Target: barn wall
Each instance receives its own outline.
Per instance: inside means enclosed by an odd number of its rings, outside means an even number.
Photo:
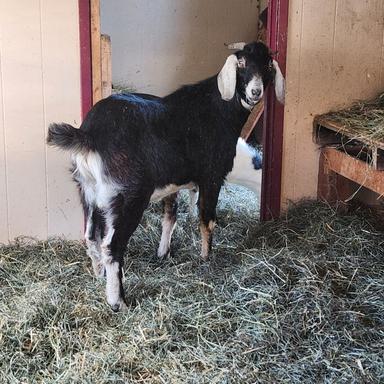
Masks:
[[[37,237],[43,239],[53,235],[63,235],[73,239],[81,236],[82,216],[76,191],[68,171],[68,156],[46,146],[45,141],[47,127],[50,122],[66,121],[78,126],[80,119],[80,73],[78,1],[24,0],[12,1],[0,0],[0,190],[0,242],[6,242],[20,235]]]
[[[286,206],[289,200],[297,200],[304,197],[315,197],[317,192],[318,160],[318,150],[312,141],[312,123],[314,115],[347,105],[357,99],[372,97],[384,89],[384,58],[383,54],[384,18],[384,2],[380,0],[326,0],[322,1],[300,0],[290,0],[287,60],[287,89],[285,113],[282,188],[282,205]]]
[[[223,43],[254,40],[257,36],[258,18],[258,0],[101,0],[101,31],[111,36],[112,46],[112,63],[113,83],[141,92],[164,95],[184,84],[201,80],[219,71],[224,59],[230,52]]]

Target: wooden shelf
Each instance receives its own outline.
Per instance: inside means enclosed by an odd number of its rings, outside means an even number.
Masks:
[[[323,115],[315,117],[314,122],[313,136],[314,142],[322,146],[321,150],[319,166],[318,189],[318,197],[329,202],[340,201],[347,201],[352,198],[361,186],[367,188],[380,196],[384,195],[384,143],[380,141],[365,138],[358,134],[356,130],[336,123]]]
[[[384,170],[384,142],[364,137],[358,134],[358,131],[352,128],[344,126],[326,118],[323,114],[314,118],[313,137],[314,142],[323,147],[326,146],[331,146],[340,150],[360,161],[366,164],[368,164],[376,170]]]

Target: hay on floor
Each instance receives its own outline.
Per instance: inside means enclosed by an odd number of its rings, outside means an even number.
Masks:
[[[128,313],[114,315],[105,303],[104,282],[92,277],[90,264],[80,243],[58,240],[39,242],[25,239],[0,249],[0,382],[123,383],[373,383],[384,382],[384,261],[384,236],[378,222],[369,212],[360,209],[353,213],[340,213],[321,203],[307,202],[292,208],[285,218],[266,224],[258,224],[256,207],[239,201],[230,208],[223,199],[218,214],[218,227],[215,234],[214,252],[209,263],[199,260],[199,238],[197,221],[188,216],[186,202],[182,203],[173,243],[173,258],[160,265],[153,260],[160,233],[160,206],[153,206],[147,213],[131,241],[126,257],[125,288],[128,297],[133,304]]]

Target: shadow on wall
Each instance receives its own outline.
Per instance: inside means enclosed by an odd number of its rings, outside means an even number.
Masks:
[[[101,32],[111,36],[112,46],[112,70],[113,84],[140,92],[151,93],[161,96],[167,94],[182,85],[201,80],[218,72],[231,51],[226,48],[225,43],[240,41],[251,41],[257,39],[258,13],[258,0],[160,0],[156,1],[148,0],[101,0]]]

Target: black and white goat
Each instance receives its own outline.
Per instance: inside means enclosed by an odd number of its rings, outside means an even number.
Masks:
[[[233,167],[226,177],[226,182],[230,184],[236,184],[247,188],[255,193],[259,199],[261,194],[262,172],[262,156],[260,152],[253,147],[247,144],[243,138],[239,138],[236,147],[236,154],[233,163]],[[189,191],[190,199],[190,206],[192,212],[197,203],[198,189],[194,188]]]
[[[260,198],[261,193],[262,173],[262,157],[261,153],[249,145],[241,138],[239,138],[236,147],[236,154],[233,163],[233,167],[226,177],[226,182],[230,184],[236,184],[245,187],[253,192]],[[157,253],[159,258],[163,258],[169,255],[172,234],[176,223],[177,200],[177,194],[173,194],[163,200],[165,213],[162,222],[162,231],[161,238]],[[189,190],[189,203],[191,216],[195,214],[195,208],[197,203],[198,191],[198,187],[196,186]]]
[[[278,98],[282,98],[281,79],[267,47],[261,43],[252,43],[245,46],[243,50],[229,56],[219,74],[193,85],[185,86],[161,99],[146,95],[132,94],[111,96],[97,103],[89,112],[79,130],[67,124],[51,124],[46,142],[72,152],[74,178],[77,182],[87,219],[85,236],[88,254],[92,260],[96,275],[106,275],[106,298],[114,311],[126,308],[122,280],[123,257],[130,237],[138,225],[145,209],[151,199],[164,199],[164,214],[173,216],[175,212],[174,194],[178,189],[193,188],[196,184],[199,189],[200,226],[202,238],[202,257],[207,258],[211,245],[218,196],[226,175],[232,169],[238,136],[253,106],[260,100],[268,83],[274,79]]]

